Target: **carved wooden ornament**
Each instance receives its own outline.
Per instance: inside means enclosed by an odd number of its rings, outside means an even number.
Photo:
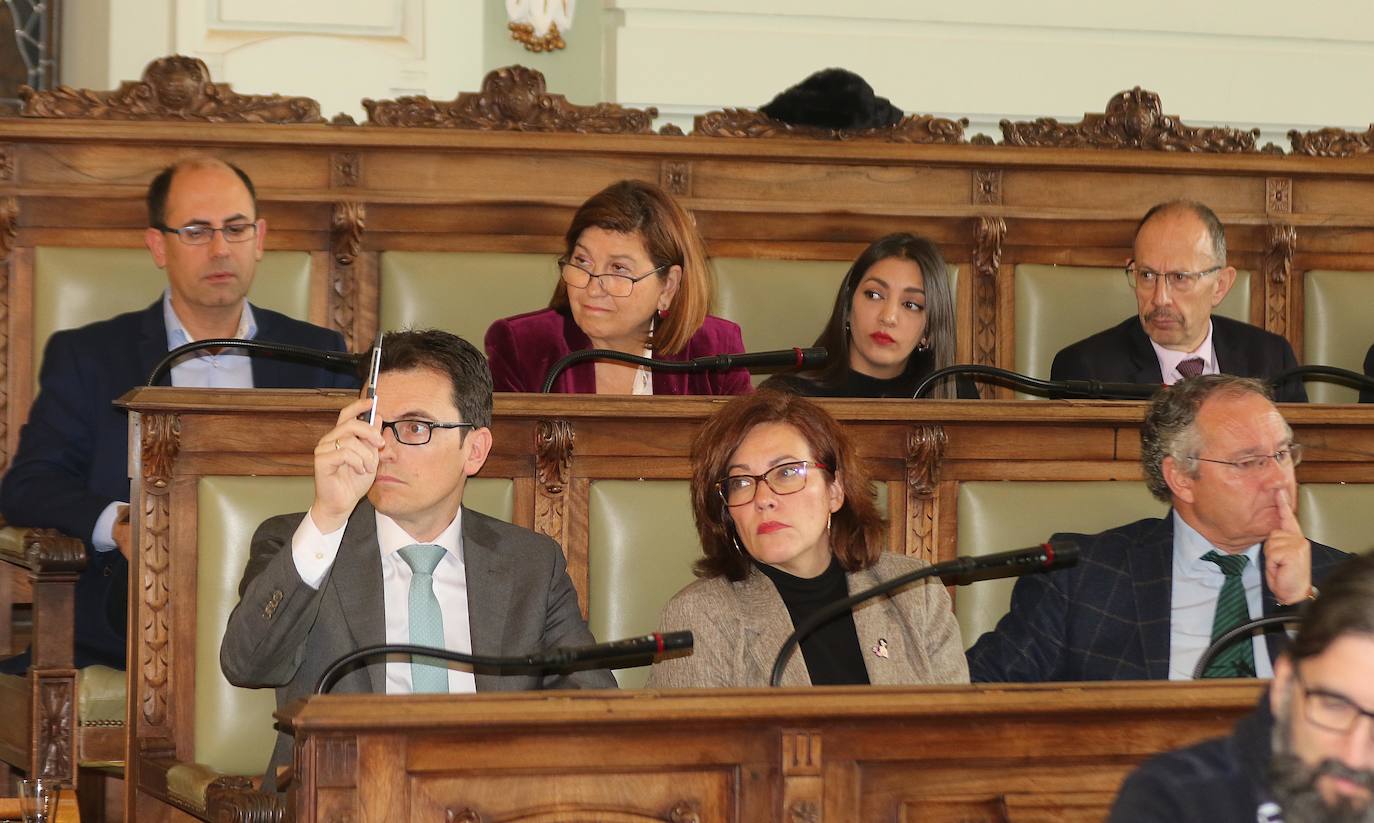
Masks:
[[[168,612],[170,601],[170,494],[171,466],[179,449],[180,421],[178,415],[143,415],[141,446],[144,491],[146,498],[140,543],[142,576],[138,582],[143,598],[141,614],[140,672],[143,682],[141,707],[144,719],[150,726],[159,727],[165,722],[170,684],[170,669],[168,656],[171,616]]]
[[[916,555],[930,562],[936,560],[936,536],[934,526],[936,521],[935,490],[947,443],[947,435],[940,425],[915,427],[908,434],[906,467],[908,524],[911,531],[907,553]]]
[[[1374,152],[1374,123],[1365,132],[1354,132],[1337,128],[1325,128],[1314,131],[1303,132],[1292,130],[1288,132],[1292,153],[1320,157],[1350,157]]]
[[[1005,221],[999,217],[980,217],[976,225],[973,264],[975,276],[974,291],[974,310],[975,318],[974,341],[974,363],[996,366],[997,318],[997,278],[1000,267],[1003,241],[1007,230]]]
[[[354,346],[354,324],[357,307],[358,292],[354,265],[361,251],[362,237],[366,224],[366,205],[360,202],[346,201],[335,203],[332,216],[330,244],[331,256],[330,288],[327,295],[329,315],[332,327],[343,335],[348,349],[352,350]]]
[[[964,144],[964,130],[970,122],[965,117],[957,121],[925,114],[908,115],[892,127],[848,130],[793,125],[771,118],[756,110],[728,108],[697,116],[692,134],[696,136],[758,138],[788,138],[834,140],[865,140],[915,144]]]
[[[100,91],[62,86],[49,91],[38,91],[22,85],[18,94],[23,103],[20,116],[42,118],[71,118],[105,120],[182,120],[210,122],[295,123],[323,123],[318,103],[311,98],[276,95],[242,95],[232,91],[228,84],[212,82],[208,68],[201,60],[189,56],[176,55],[157,59],[148,65],[140,82],[123,82],[117,91]]]
[[[1288,332],[1289,298],[1293,260],[1297,240],[1295,226],[1278,224],[1269,226],[1267,232],[1267,245],[1261,265],[1265,298],[1265,329],[1283,337]]]
[[[558,419],[538,421],[535,428],[536,450],[536,493],[534,527],[536,531],[563,542],[566,525],[566,507],[575,437],[575,431],[569,421]]]
[[[544,76],[538,71],[517,65],[497,69],[487,74],[478,93],[463,92],[452,102],[436,102],[425,96],[412,96],[380,101],[365,99],[362,104],[368,113],[367,126],[450,128],[501,131],[557,132],[611,134],[651,134],[657,108],[634,109],[608,103],[583,106],[569,103],[564,96],[547,92]]]
[[[1104,114],[1089,113],[1078,123],[1061,123],[1053,118],[1041,118],[1028,122],[1000,121],[1005,145],[1068,148],[1133,149],[1187,152],[1225,153],[1255,153],[1259,129],[1245,131],[1224,127],[1191,127],[1182,124],[1177,117],[1163,114],[1159,95],[1136,86],[1133,90],[1121,92],[1111,99]]]

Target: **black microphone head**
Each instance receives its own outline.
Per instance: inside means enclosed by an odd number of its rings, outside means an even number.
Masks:
[[[829,356],[827,350],[823,347],[810,347],[799,349],[799,368],[804,369],[808,369],[817,368],[824,365],[828,362]]]
[[[694,636],[690,630],[685,630],[658,634],[661,652],[683,649],[692,649],[694,645]]]

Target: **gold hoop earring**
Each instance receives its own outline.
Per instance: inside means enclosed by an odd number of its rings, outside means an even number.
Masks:
[[[748,555],[746,551],[742,546],[739,540],[737,533],[732,533],[732,541],[735,547],[742,557],[747,559]]]

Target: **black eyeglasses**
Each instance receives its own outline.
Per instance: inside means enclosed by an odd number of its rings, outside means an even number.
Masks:
[[[398,443],[410,446],[419,446],[427,444],[431,440],[434,429],[476,428],[474,424],[458,422],[452,423],[443,423],[412,419],[404,419],[393,421],[382,421],[381,430],[391,429]]]
[[[629,269],[621,265],[615,267],[624,270],[597,274],[592,271],[589,263],[561,257],[557,262],[563,281],[570,287],[581,289],[587,288],[593,279],[597,280],[604,291],[609,295],[615,297],[628,297],[632,292],[634,285],[640,281],[670,268],[672,264],[666,264],[641,275],[636,276],[629,273]]]
[[[194,224],[175,229],[165,225],[157,225],[153,227],[163,232],[177,235],[181,242],[188,245],[205,245],[211,242],[216,232],[221,233],[227,243],[240,243],[250,241],[256,237],[258,227],[256,222],[228,224],[218,228],[206,225]]]
[[[1283,467],[1295,467],[1301,463],[1303,448],[1301,444],[1293,443],[1270,454],[1258,455],[1246,457],[1236,460],[1222,460],[1194,456],[1195,460],[1230,466],[1242,474],[1257,474],[1267,469],[1273,462]]]
[[[1310,689],[1303,680],[1299,668],[1294,664],[1294,673],[1296,681],[1304,696],[1303,703],[1304,717],[1314,725],[1331,732],[1348,733],[1362,716],[1374,719],[1374,712],[1358,706],[1346,696],[1321,689]]]
[[[797,461],[780,464],[761,475],[738,474],[732,475],[717,483],[717,490],[727,506],[733,507],[747,504],[753,501],[760,481],[765,482],[776,495],[788,495],[796,493],[806,486],[808,466],[828,471],[830,467],[820,461]]]

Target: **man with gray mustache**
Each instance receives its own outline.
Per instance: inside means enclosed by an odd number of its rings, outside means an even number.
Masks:
[[[1090,379],[1108,382],[1172,385],[1180,379],[1201,374],[1228,374],[1265,380],[1298,365],[1291,346],[1284,338],[1246,323],[1212,314],[1236,282],[1237,271],[1228,264],[1225,232],[1217,216],[1205,204],[1178,199],[1153,206],[1138,225],[1125,276],[1137,299],[1139,315],[1062,349],[1054,359],[1050,377],[1055,380]],[[1289,380],[1273,388],[1276,402],[1307,402],[1307,395],[1300,380]]]
[[[1273,682],[1254,712],[1241,719],[1230,736],[1152,758],[1126,779],[1112,811],[1110,823],[1183,823],[1231,820],[1265,823],[1309,823],[1313,821],[1374,821],[1374,554],[1351,558],[1331,573],[1320,596],[1304,606],[1302,627],[1275,664]]]

